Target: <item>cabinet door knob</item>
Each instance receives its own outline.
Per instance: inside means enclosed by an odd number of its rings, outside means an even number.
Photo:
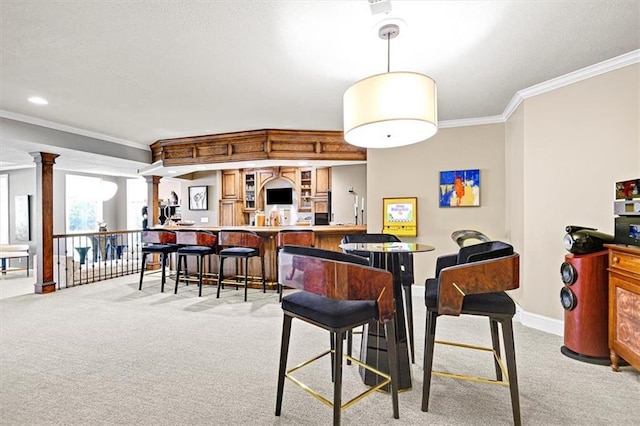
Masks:
[[[613,256],[612,261],[615,264],[619,263],[620,259],[616,256]]]

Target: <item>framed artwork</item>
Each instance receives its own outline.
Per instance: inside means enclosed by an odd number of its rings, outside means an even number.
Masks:
[[[439,204],[440,207],[471,207],[480,206],[480,169],[472,169],[470,170],[440,171],[439,191],[440,189]]]
[[[208,205],[207,186],[192,186],[188,188],[189,196],[189,210],[208,210]]]
[[[417,197],[406,197],[404,198],[383,198],[383,233],[399,236],[406,236],[413,237],[417,236]]]
[[[16,241],[31,241],[30,224],[30,201],[31,195],[19,195],[15,197],[15,237]]]

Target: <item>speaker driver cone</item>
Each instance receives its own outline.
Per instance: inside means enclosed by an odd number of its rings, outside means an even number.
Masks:
[[[562,262],[560,270],[562,282],[566,284],[571,285],[575,283],[578,277],[577,271],[572,264],[567,262]]]
[[[561,304],[564,309],[569,311],[573,310],[576,306],[576,298],[574,293],[567,287],[563,287],[560,292],[560,298]]]

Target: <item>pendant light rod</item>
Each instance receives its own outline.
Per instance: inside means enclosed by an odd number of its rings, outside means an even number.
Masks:
[[[399,27],[396,23],[392,23],[381,26],[379,30],[379,38],[387,40],[387,73],[390,72],[390,41],[399,35]]]

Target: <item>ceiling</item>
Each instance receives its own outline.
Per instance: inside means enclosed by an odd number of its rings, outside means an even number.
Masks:
[[[40,0],[2,0],[0,7],[0,116],[91,135],[98,139],[144,148],[160,139],[268,128],[320,130],[342,130],[342,94],[355,81],[387,70],[387,44],[377,36],[376,22],[392,16],[404,20],[399,36],[391,42],[391,71],[415,71],[429,75],[437,82],[440,123],[482,117],[500,116],[518,91],[640,48],[640,1],[391,1],[391,14],[373,14],[367,0],[339,1],[139,1],[44,2]],[[0,147],[0,171],[33,161],[27,153],[34,148],[33,141],[18,140],[4,135]],[[67,169],[92,167],[92,161],[102,162],[103,173],[124,174],[123,170],[110,171],[110,161],[134,175],[139,167],[108,158],[84,158],[78,151],[71,162],[60,157]],[[38,95],[50,101],[45,107],[29,103],[26,98]]]

